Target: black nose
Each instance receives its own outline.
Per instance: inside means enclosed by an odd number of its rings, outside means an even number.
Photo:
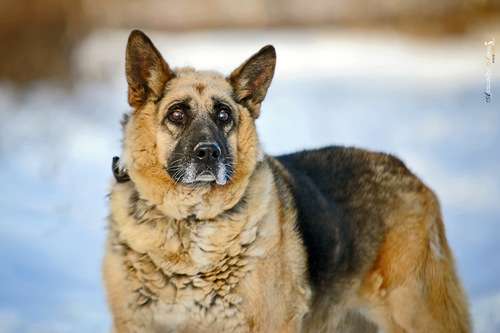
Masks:
[[[194,154],[197,159],[204,162],[213,161],[218,160],[221,154],[221,150],[219,146],[215,143],[198,143],[194,149]]]

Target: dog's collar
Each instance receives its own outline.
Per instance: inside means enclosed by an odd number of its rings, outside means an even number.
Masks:
[[[120,159],[117,155],[112,158],[112,171],[115,178],[118,183],[122,183],[130,181],[130,177],[129,176],[126,168],[121,167],[119,163]]]

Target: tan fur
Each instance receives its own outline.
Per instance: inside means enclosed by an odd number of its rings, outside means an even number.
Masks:
[[[123,156],[131,181],[113,184],[110,197],[109,233],[103,271],[109,304],[112,312],[114,331],[118,333],[147,332],[374,332],[375,324],[386,332],[469,332],[470,328],[465,297],[455,272],[452,254],[447,244],[437,199],[417,178],[379,172],[374,181],[387,187],[387,198],[383,198],[385,215],[383,241],[368,269],[347,283],[334,305],[327,302],[311,303],[311,289],[307,276],[306,250],[297,229],[297,211],[288,185],[292,182],[291,176],[277,160],[265,156],[260,147],[254,121],[259,115],[260,107],[274,70],[274,62],[265,59],[275,57],[274,49],[264,48],[261,52],[265,57],[254,56],[233,72],[228,79],[217,73],[184,68],[172,71],[143,33],[133,32],[129,41],[127,64],[130,103],[134,109],[124,129]],[[225,135],[234,158],[235,173],[226,185],[187,186],[175,182],[165,171],[165,162],[171,155],[181,133],[179,129],[163,122],[168,107],[177,100],[189,97],[199,117],[205,117],[212,106],[214,96],[227,102],[235,112],[236,127]],[[375,165],[386,157],[366,152],[366,163]],[[412,190],[392,191],[399,187]],[[133,66],[142,66],[139,71]]]
[[[369,317],[387,332],[469,332],[471,328],[464,292],[456,275],[453,258],[444,234],[444,228],[437,200],[432,192],[422,185],[418,193],[402,199],[387,222],[389,229],[372,270],[364,278],[359,295],[366,308]]]
[[[215,331],[248,331],[248,323],[252,323],[254,331],[266,332],[277,331],[291,325],[296,327],[306,310],[308,290],[304,280],[304,254],[290,218],[284,220],[270,180],[270,171],[264,168],[252,178],[252,186],[248,188],[250,198],[258,198],[262,195],[269,200],[249,199],[247,209],[239,215],[209,221],[185,221],[166,218],[157,210],[148,211],[155,223],[138,225],[128,214],[128,199],[132,189],[129,183],[115,185],[111,195],[112,229],[118,232],[110,238],[104,267],[109,299],[115,315],[115,324],[119,332],[131,332],[150,329],[158,325],[184,332]],[[131,328],[119,318],[126,318],[135,322]],[[202,304],[205,310],[196,310],[194,302]],[[210,304],[216,294],[219,298],[216,304]],[[249,217],[248,211],[257,212]]]

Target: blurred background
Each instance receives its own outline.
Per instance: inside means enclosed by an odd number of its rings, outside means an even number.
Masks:
[[[271,155],[330,144],[352,145],[393,153],[402,158],[440,197],[445,218],[448,238],[457,258],[459,271],[469,296],[476,332],[500,332],[500,129],[500,63],[487,64],[485,41],[500,40],[500,0],[255,0],[251,1],[211,0],[99,0],[1,0],[0,5],[0,255],[0,333],[21,332],[108,332],[111,325],[100,278],[100,264],[104,245],[111,157],[120,153],[120,115],[127,111],[124,52],[129,30],[139,28],[149,34],[170,65],[230,71],[265,44],[274,44],[278,54],[277,72],[257,124],[264,147]],[[486,81],[491,80],[491,101],[485,102]]]

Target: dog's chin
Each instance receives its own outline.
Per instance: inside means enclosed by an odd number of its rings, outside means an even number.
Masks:
[[[227,181],[227,177],[226,177],[225,173],[221,174],[219,173],[216,177],[212,172],[208,171],[202,171],[202,172],[198,174],[195,178],[193,183],[202,184],[212,184],[214,183],[218,185],[225,185]]]
[[[224,176],[216,177],[212,172],[204,171],[199,174],[192,180],[188,178],[186,184],[206,185],[215,184],[220,185],[224,185],[227,183],[227,179],[225,175]]]
[[[195,182],[211,182],[216,181],[216,177],[213,174],[209,173],[204,173],[199,175],[195,178]]]
[[[228,170],[222,165],[217,166],[214,170],[207,168],[201,168],[194,164],[189,164],[183,168],[183,172],[171,175],[175,181],[181,184],[188,185],[194,185],[198,186],[209,185],[215,184],[221,186],[226,184],[229,179]]]

